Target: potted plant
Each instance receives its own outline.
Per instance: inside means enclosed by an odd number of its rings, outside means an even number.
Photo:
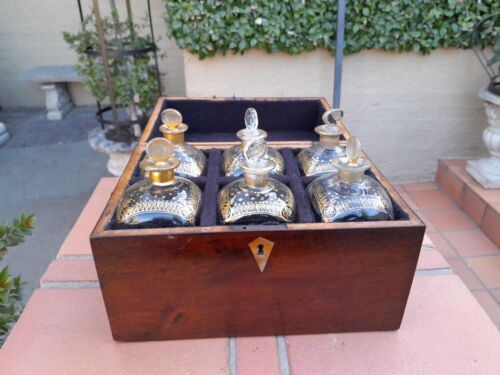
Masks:
[[[84,18],[80,30],[74,34],[63,32],[64,39],[78,55],[77,70],[81,76],[85,78],[85,84],[99,103],[105,101],[110,103],[110,107],[100,108],[96,114],[102,126],[94,128],[89,135],[89,143],[93,149],[109,154],[107,166],[110,173],[117,176],[121,175],[146,122],[146,112],[154,105],[160,86],[158,69],[150,63],[157,48],[150,36],[143,36],[140,32],[146,26],[134,24],[130,16],[124,21],[120,20],[117,10],[113,7],[110,16],[101,18],[98,10],[94,9],[94,13]]]
[[[10,272],[8,266],[4,266],[0,271],[0,349],[8,335],[10,330],[19,317],[23,308],[22,297],[22,290],[24,285],[19,276],[13,276]],[[2,260],[9,247],[13,247],[23,242],[25,237],[32,234],[35,222],[34,215],[29,215],[21,214],[19,218],[13,220],[12,225],[4,224],[0,225],[0,261]]]
[[[500,188],[500,13],[496,13],[482,19],[474,28],[473,35],[475,45],[473,47],[477,57],[488,75],[490,81],[487,87],[480,90],[479,96],[484,102],[485,109],[488,123],[488,127],[483,132],[483,140],[490,154],[490,157],[477,160],[471,160],[467,162],[466,169],[471,176],[486,189],[491,189]],[[479,36],[485,32],[490,35],[493,42],[493,47],[487,46]]]

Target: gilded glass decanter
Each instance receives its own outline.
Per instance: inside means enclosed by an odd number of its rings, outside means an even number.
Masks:
[[[119,202],[117,210],[117,220],[119,224],[137,227],[148,227],[152,226],[165,227],[190,226],[195,225],[201,203],[201,190],[195,183],[182,177],[175,176],[174,172],[181,162],[174,156],[174,146],[167,140],[163,138],[156,138],[147,143],[146,152],[150,162],[144,165],[148,177],[140,180],[126,189]]]
[[[260,138],[247,142],[243,150],[244,160],[241,164],[243,171],[243,177],[226,185],[220,192],[218,199],[220,218],[222,224],[262,224],[266,223],[273,224],[293,221],[295,214],[295,201],[291,190],[281,182],[269,177],[270,172],[274,169],[274,163],[267,155],[267,145],[264,139]]]
[[[352,221],[369,221],[394,220],[394,212],[391,200],[385,189],[378,181],[364,173],[370,167],[368,161],[361,157],[361,149],[360,142],[353,136],[348,140],[346,151],[347,156],[333,161],[338,172],[324,175],[314,180],[307,188],[307,192],[317,215],[325,222]]]
[[[257,111],[253,108],[248,108],[245,113],[244,119],[246,128],[238,131],[237,136],[242,142],[238,145],[233,146],[225,151],[223,157],[223,168],[226,176],[236,176],[238,177],[243,175],[243,169],[241,168],[241,164],[245,159],[243,152],[246,144],[257,139],[264,139],[267,137],[267,133],[263,130],[258,128],[258,118]],[[276,150],[269,147],[267,153],[269,158],[274,164],[274,166],[270,173],[278,174],[280,175],[284,173],[284,161],[282,155]]]
[[[203,152],[184,142],[184,133],[188,130],[188,126],[181,121],[183,121],[181,113],[174,109],[164,109],[161,115],[161,118],[163,123],[159,128],[165,139],[169,140],[174,145],[174,155],[181,163],[174,173],[177,175],[187,177],[198,177],[204,174],[206,163],[206,157]],[[140,162],[140,167],[145,177],[147,177],[145,166],[152,161],[145,158]]]
[[[301,170],[305,176],[313,176],[336,172],[333,162],[336,159],[345,156],[345,148],[339,144],[339,139],[342,131],[337,123],[342,121],[343,111],[339,109],[333,109],[324,113],[322,117],[323,124],[314,129],[319,136],[319,142],[315,142],[311,147],[302,150],[297,156]]]

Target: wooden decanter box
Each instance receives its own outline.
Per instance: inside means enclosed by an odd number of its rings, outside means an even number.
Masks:
[[[328,223],[318,222],[304,189],[314,178],[301,176],[295,155],[318,138],[313,128],[322,123],[320,116],[331,107],[323,98],[252,98],[202,99],[161,97],[158,102],[137,147],[107,204],[90,238],[94,258],[113,337],[120,341],[138,341],[238,336],[280,335],[395,330],[400,327],[421,247],[425,226],[373,164],[369,172],[387,189],[397,214],[395,221]],[[198,225],[193,227],[130,229],[118,229],[115,215],[118,202],[125,189],[140,178],[139,164],[147,141],[160,135],[160,112],[168,107],[181,112],[187,125],[186,141],[204,151],[207,156],[206,176],[191,179],[203,190],[203,202]],[[259,115],[259,126],[268,133],[268,145],[280,151],[285,161],[285,175],[279,179],[288,185],[294,194],[297,206],[296,221],[290,224],[268,225],[220,225],[217,216],[217,195],[220,188],[235,178],[223,176],[221,168],[223,150],[237,143],[236,132],[244,127],[243,115],[248,107],[254,107]],[[343,142],[350,137],[350,133],[343,127]]]

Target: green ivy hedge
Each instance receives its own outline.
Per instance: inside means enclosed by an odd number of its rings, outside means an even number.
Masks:
[[[291,54],[297,54],[318,48],[335,49],[336,14],[336,0],[189,0],[179,1],[163,0],[167,9],[166,22],[169,35],[174,37],[180,47],[203,58],[230,51],[243,52],[252,48],[259,48],[271,52],[282,51]],[[451,47],[466,48],[470,46],[470,31],[475,23],[486,15],[500,11],[500,2],[495,0],[348,0],[346,15],[345,53],[352,53],[365,49],[379,48],[392,51],[419,51],[426,54],[439,47]]]

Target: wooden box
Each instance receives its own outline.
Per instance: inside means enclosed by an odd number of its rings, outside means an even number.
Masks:
[[[312,131],[321,121],[321,116],[330,106],[321,98],[239,99],[208,99],[160,98],[144,133],[91,236],[91,245],[112,333],[115,340],[130,341],[240,336],[305,334],[343,332],[396,330],[400,327],[426,227],[374,165],[370,172],[386,187],[394,203],[397,219],[393,221],[350,223],[320,223],[315,219],[303,188],[313,179],[300,176],[294,155],[318,136]],[[139,178],[138,163],[141,159],[146,141],[159,135],[160,111],[168,107],[179,109],[190,128],[186,136],[187,141],[206,151],[208,158],[207,176],[194,179],[205,192],[199,226],[187,228],[117,229],[114,215],[118,201],[125,188]],[[281,179],[290,186],[297,200],[297,222],[286,225],[217,225],[216,200],[218,190],[231,179],[220,175],[222,150],[236,143],[235,132],[244,126],[243,115],[247,107],[257,108],[261,128],[269,133],[268,144],[279,149],[285,158],[287,175]],[[272,250],[262,273],[250,248],[251,243],[255,245],[272,243]],[[346,129],[342,140],[351,136]]]

